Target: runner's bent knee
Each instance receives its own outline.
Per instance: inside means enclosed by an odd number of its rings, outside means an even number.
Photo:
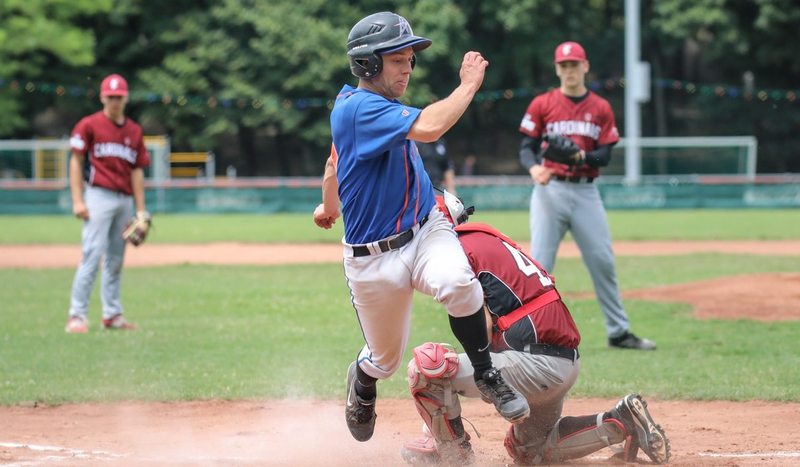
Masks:
[[[447,284],[441,287],[437,300],[444,305],[447,310],[448,314],[456,318],[470,316],[481,310],[483,303],[483,293],[480,284],[476,278],[464,276],[453,282]]]

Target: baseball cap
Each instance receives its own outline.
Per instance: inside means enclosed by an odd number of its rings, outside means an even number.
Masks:
[[[101,96],[128,96],[128,85],[125,79],[120,74],[112,74],[103,79],[100,88],[100,92]]]
[[[581,45],[576,42],[568,41],[557,46],[555,50],[555,63],[560,63],[566,61],[585,61],[587,60],[585,51]]]

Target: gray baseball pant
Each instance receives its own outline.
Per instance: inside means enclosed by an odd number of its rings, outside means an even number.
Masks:
[[[531,254],[547,271],[553,273],[557,251],[562,240],[568,229],[581,252],[583,260],[589,270],[599,304],[604,316],[608,337],[617,337],[625,333],[629,328],[629,320],[621,301],[615,269],[615,263],[607,217],[597,186],[591,183],[573,183],[564,181],[552,180],[546,185],[535,185],[530,203]]]
[[[89,214],[89,219],[84,221],[82,233],[82,260],[76,272],[72,287],[69,315],[87,319],[90,298],[101,259],[103,260],[101,287],[102,318],[107,319],[124,311],[120,299],[121,275],[124,259],[125,243],[121,235],[126,223],[133,215],[133,203],[132,196],[98,187],[87,186],[84,193],[85,201]]]

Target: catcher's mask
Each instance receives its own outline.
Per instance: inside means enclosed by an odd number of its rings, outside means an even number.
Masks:
[[[437,206],[450,221],[456,226],[466,223],[475,210],[474,205],[466,208],[460,199],[456,196],[450,193],[445,190],[441,190],[443,195],[436,195]]]
[[[401,16],[391,12],[380,12],[368,16],[359,21],[351,30],[348,36],[347,48],[351,71],[354,76],[363,79],[372,79],[382,71],[382,54],[390,53],[410,46],[414,52],[421,51],[431,45],[431,40],[423,37],[415,36],[407,20]],[[416,58],[412,56],[412,69],[415,64]]]

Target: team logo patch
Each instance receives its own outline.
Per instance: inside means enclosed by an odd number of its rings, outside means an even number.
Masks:
[[[399,29],[400,36],[409,35],[413,35],[413,32],[410,25],[406,19],[401,17],[398,24],[397,25]]]
[[[71,147],[81,151],[85,149],[86,148],[86,144],[84,140],[82,139],[81,135],[76,133],[70,139],[70,143]]]
[[[403,117],[407,117],[411,114],[410,113],[407,109],[403,109],[401,113],[401,114]]]
[[[129,137],[125,137],[124,142],[125,145],[127,146],[131,146],[131,141]]]
[[[534,130],[536,125],[535,124],[530,115],[530,114],[526,113],[524,116],[520,126],[529,132],[535,131]]]
[[[119,81],[117,78],[113,78],[110,82],[109,85],[112,90],[117,90],[119,87]]]
[[[562,47],[562,56],[569,56],[571,52],[572,48],[572,46],[571,44],[567,44]]]
[[[586,113],[584,116],[584,120],[587,121],[591,121],[592,119],[592,114],[590,113]]]

